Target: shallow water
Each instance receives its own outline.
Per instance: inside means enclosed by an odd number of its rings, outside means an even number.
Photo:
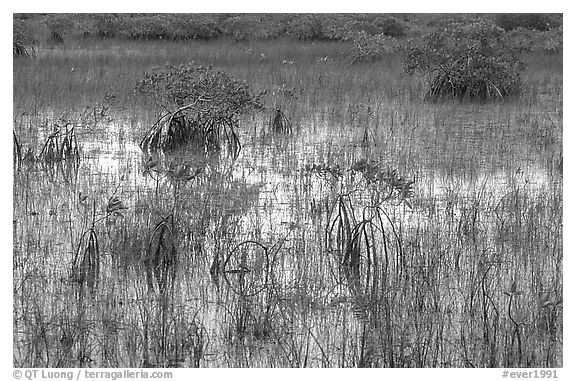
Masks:
[[[183,150],[176,155],[161,155],[160,166],[184,162],[201,169],[197,178],[177,185],[161,174],[144,174],[144,156],[136,141],[146,127],[119,119],[90,131],[78,131],[81,158],[77,168],[60,163],[49,168],[23,163],[14,173],[15,347],[24,352],[14,357],[17,364],[59,366],[46,355],[29,355],[33,344],[25,310],[35,308],[39,316],[64,319],[76,334],[74,344],[51,354],[71,366],[243,366],[352,366],[368,359],[376,366],[391,365],[386,350],[395,353],[397,366],[466,366],[457,344],[438,352],[433,359],[419,353],[424,339],[413,328],[409,307],[394,309],[393,325],[385,328],[396,332],[398,342],[385,344],[384,330],[374,322],[380,317],[369,294],[360,293],[344,280],[336,253],[326,249],[327,231],[337,196],[358,187],[350,199],[359,222],[372,197],[361,174],[350,169],[360,158],[397,169],[402,177],[416,181],[411,204],[395,201],[382,204],[394,233],[403,236],[408,271],[427,271],[435,266],[431,258],[438,254],[414,232],[424,227],[451,227],[444,233],[456,238],[467,220],[473,205],[482,213],[481,224],[465,230],[475,241],[479,230],[484,252],[504,250],[491,223],[498,217],[493,212],[514,192],[538,199],[557,193],[562,186],[561,148],[519,138],[500,121],[511,113],[499,105],[487,110],[470,106],[447,120],[437,105],[434,112],[425,117],[394,125],[384,111],[378,118],[383,124],[371,123],[367,145],[363,143],[364,129],[323,119],[298,126],[295,135],[271,134],[263,121],[256,118],[244,120],[240,136],[243,148],[236,161],[224,154],[206,157],[201,153]],[[158,222],[171,213],[175,216],[178,258],[171,291],[166,293],[148,289],[143,262]],[[465,290],[472,279],[458,276],[440,286],[439,297],[421,295],[422,322],[447,341],[456,340],[467,318],[463,299],[449,294],[453,286]],[[106,216],[106,205],[112,196],[118,196],[128,208],[97,223],[101,254],[100,283],[95,292],[83,294],[71,279],[71,266],[95,208],[97,220]],[[397,263],[381,273],[389,289],[385,305],[401,303],[401,295],[412,287]],[[313,164],[339,165],[342,178],[305,170]],[[223,261],[229,257],[232,261],[216,281],[209,271],[216,257]],[[44,322],[53,329],[46,340],[61,340],[66,324]],[[41,290],[45,303],[32,306],[24,300],[31,290]],[[46,133],[20,138],[29,145],[40,146]],[[495,306],[507,308],[498,284],[494,289]],[[247,258],[241,259],[237,245],[248,240],[260,243],[267,251],[255,244],[243,245]],[[558,263],[537,267],[548,278]],[[442,313],[454,314],[449,327],[442,319]],[[247,274],[241,273],[243,259],[252,266]],[[80,194],[88,196],[86,202],[79,201]],[[147,331],[149,337],[133,336]]]

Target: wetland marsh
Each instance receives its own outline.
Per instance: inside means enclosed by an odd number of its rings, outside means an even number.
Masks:
[[[341,42],[280,40],[266,41],[139,41],[85,38],[36,47],[35,57],[14,57],[14,128],[16,146],[13,178],[13,357],[16,367],[563,367],[563,253],[562,54],[525,53],[522,91],[514,98],[488,101],[426,100],[424,78],[404,74],[401,54],[391,53],[374,62],[351,65],[348,45]],[[239,116],[236,132],[242,149],[234,156],[225,149],[211,152],[189,145],[167,152],[146,153],[138,145],[160,115],[152,103],[134,92],[135,84],[153,67],[193,62],[219,69],[263,95],[264,109]],[[276,132],[271,125],[278,109],[290,123],[291,131]]]

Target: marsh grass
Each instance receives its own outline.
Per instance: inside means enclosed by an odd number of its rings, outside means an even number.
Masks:
[[[14,66],[14,133],[25,161],[27,148],[44,146],[62,112],[93,107],[111,90],[118,96],[104,114],[112,114],[121,128],[103,118],[96,124],[71,117],[80,160],[74,174],[66,174],[62,161],[49,167],[35,164],[14,173],[14,303],[13,307],[14,365],[20,367],[161,367],[165,366],[204,367],[558,367],[563,365],[562,136],[562,56],[537,54],[527,56],[526,85],[516,99],[503,102],[424,102],[426,86],[421,79],[403,77],[400,57],[390,54],[371,64],[349,65],[349,46],[328,42],[232,42],[138,42],[67,39],[64,46],[38,46],[36,59],[17,59]],[[291,134],[266,134],[271,115],[243,116],[237,133],[243,148],[235,160],[225,152],[214,155],[192,146],[171,152],[142,154],[136,145],[159,117],[143,99],[132,96],[134,85],[150,67],[167,63],[176,64],[193,61],[213,65],[250,84],[256,91],[269,90],[263,102],[279,106],[294,127]],[[82,287],[69,272],[74,268],[85,278]],[[61,151],[63,136],[54,141],[54,153]],[[369,130],[369,144],[361,144]]]

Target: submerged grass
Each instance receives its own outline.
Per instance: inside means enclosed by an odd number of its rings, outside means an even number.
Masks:
[[[92,109],[111,90],[118,96],[104,114],[113,114],[115,122],[74,118],[74,143],[80,159],[73,173],[36,164],[14,172],[14,366],[19,367],[213,367],[368,367],[559,367],[563,365],[562,138],[562,56],[528,55],[524,91],[515,99],[498,103],[424,102],[425,82],[402,76],[400,57],[391,54],[372,64],[351,65],[347,46],[329,42],[119,42],[112,40],[66,40],[65,44],[51,47],[36,46],[36,59],[14,59],[14,155],[25,160],[27,148],[44,146],[64,111]],[[247,81],[255,91],[268,90],[264,103],[274,105],[286,119],[267,114],[245,117],[238,133],[242,148],[236,160],[227,155],[210,155],[192,146],[174,152],[140,155],[137,144],[158,117],[133,91],[135,82],[154,65],[165,65],[167,58],[172,65],[195,60]],[[53,151],[61,152],[62,136]]]

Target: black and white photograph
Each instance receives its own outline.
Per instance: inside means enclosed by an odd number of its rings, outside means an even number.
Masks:
[[[563,163],[563,13],[475,13],[386,13],[384,5],[373,12],[222,12],[122,13],[39,13],[13,13],[12,155],[12,316],[12,363],[14,379],[68,379],[113,378],[113,369],[124,369],[123,378],[173,378],[179,368],[302,368],[379,368],[381,380],[391,368],[489,368],[493,379],[520,378],[563,379],[564,356]]]

